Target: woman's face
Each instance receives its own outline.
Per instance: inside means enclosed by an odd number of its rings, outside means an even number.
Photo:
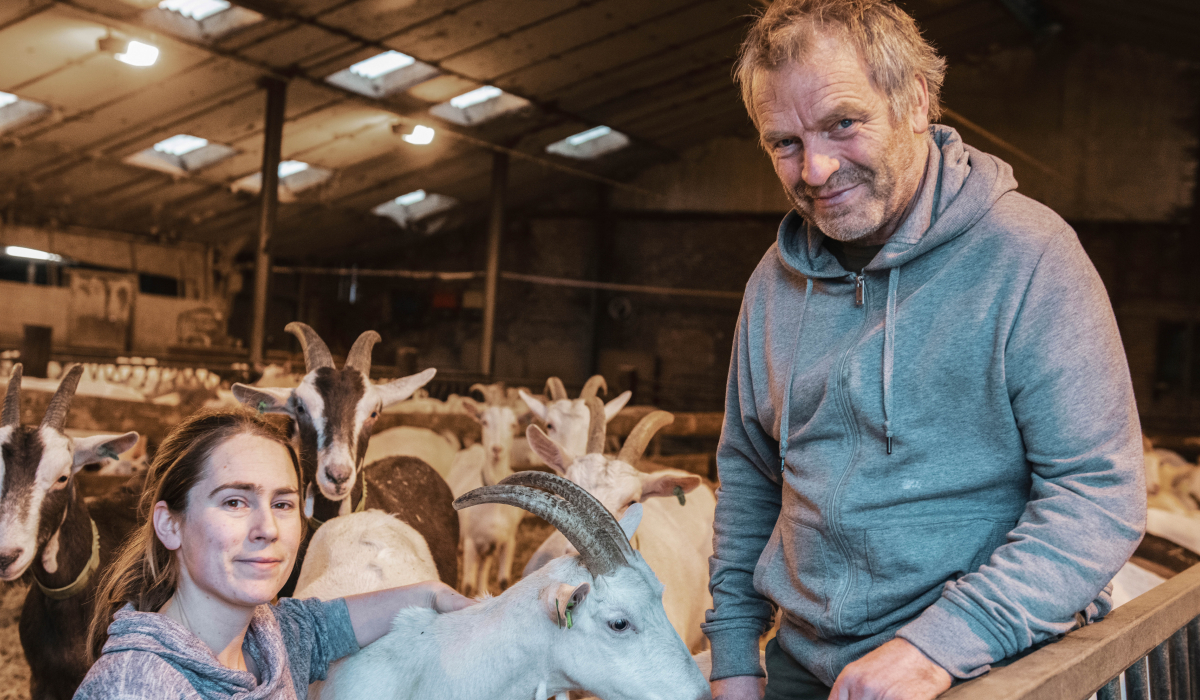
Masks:
[[[189,491],[186,513],[156,520],[156,529],[165,547],[176,551],[181,577],[180,586],[196,587],[200,593],[236,607],[251,607],[270,602],[286,582],[292,570],[301,537],[298,480],[287,449],[277,443],[254,435],[242,434],[225,441],[211,454],[202,479]]]

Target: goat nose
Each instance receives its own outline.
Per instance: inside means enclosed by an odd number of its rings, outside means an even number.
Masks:
[[[0,574],[7,573],[8,568],[22,556],[24,550],[20,548],[0,551]]]
[[[349,480],[350,474],[350,470],[334,469],[326,469],[326,477],[334,486],[340,486]]]

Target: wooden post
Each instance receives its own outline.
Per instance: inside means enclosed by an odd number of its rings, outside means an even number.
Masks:
[[[489,221],[483,328],[480,350],[480,372],[489,377],[492,373],[495,324],[495,313],[501,240],[504,224],[505,197],[508,169],[508,154],[498,151],[493,153],[493,163],[491,187],[491,209]]]
[[[264,353],[265,322],[271,262],[269,248],[275,225],[278,206],[278,176],[285,111],[287,83],[275,78],[263,78],[259,83],[266,91],[266,114],[261,179],[259,232],[256,250],[253,322],[250,343],[250,365],[257,367],[263,365]]]

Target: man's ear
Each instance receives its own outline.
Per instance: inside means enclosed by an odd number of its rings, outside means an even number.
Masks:
[[[917,85],[916,95],[917,99],[910,116],[911,128],[915,134],[923,134],[928,131],[930,124],[929,115],[930,99],[928,85],[925,76],[918,74],[915,78]]]
[[[283,388],[253,387],[236,382],[232,387],[232,392],[237,400],[249,408],[263,414],[279,414],[292,415],[288,404],[295,389]]]
[[[586,599],[590,591],[590,584],[585,582],[577,586],[572,586],[568,584],[550,585],[545,591],[544,600],[550,620],[560,627],[568,629],[574,625],[576,616],[580,607]]]
[[[676,496],[690,492],[702,484],[699,476],[682,474],[678,472],[667,471],[640,475],[643,486],[641,501],[643,502],[649,498],[658,497]],[[674,492],[677,486],[682,490],[678,493]]]
[[[632,396],[632,392],[627,390],[605,404],[605,418],[606,422],[611,421],[628,402]]]
[[[123,435],[100,435],[73,439],[74,449],[74,456],[72,472],[77,472],[85,465],[98,463],[105,459],[117,459],[119,455],[132,449],[138,444],[140,438],[138,432],[130,432]]]
[[[182,543],[182,538],[178,522],[171,512],[165,501],[159,501],[153,507],[151,516],[156,535],[165,548],[173,551],[179,549]]]
[[[546,405],[522,389],[518,392],[522,399],[536,416],[543,421],[546,419],[547,409]]]
[[[409,398],[419,389],[431,381],[436,374],[437,369],[429,368],[417,374],[402,378],[374,387],[381,400],[381,406],[386,407]]]
[[[530,447],[545,463],[561,476],[565,476],[567,469],[574,459],[559,445],[550,438],[537,425],[532,425],[527,428],[526,434]]]
[[[639,525],[643,515],[643,506],[639,503],[634,503],[627,508],[625,513],[620,519],[619,524],[627,539],[632,539]]]

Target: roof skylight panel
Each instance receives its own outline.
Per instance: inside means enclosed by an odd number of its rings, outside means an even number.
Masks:
[[[468,126],[485,122],[505,114],[528,108],[531,103],[527,100],[505,92],[495,86],[484,86],[455,97],[447,102],[436,105],[430,109],[431,114],[461,125]]]
[[[0,92],[0,134],[36,121],[50,114],[50,109],[44,104],[24,99],[15,94]]]
[[[162,0],[142,14],[143,21],[156,28],[195,41],[210,42],[223,37],[235,31],[263,20],[263,15],[234,4],[227,0]],[[133,4],[141,4],[136,0],[125,0]]]
[[[329,179],[334,174],[331,170],[314,166],[301,161],[287,160],[281,162],[278,167],[279,185],[278,194],[280,202],[288,203],[296,201],[296,194],[319,185]],[[261,172],[256,172],[239,179],[230,186],[234,192],[260,193],[262,186]]]
[[[628,146],[631,142],[627,136],[607,126],[601,125],[575,134],[553,143],[545,147],[547,152],[577,159],[593,159]]]
[[[135,153],[125,158],[123,162],[127,164],[160,171],[176,176],[183,176],[213,164],[236,153],[236,149],[226,145],[211,142],[203,138],[187,134],[178,134],[156,143],[150,148]]]
[[[389,50],[353,64],[347,68],[328,76],[325,81],[337,86],[369,97],[380,98],[405,90],[439,75],[439,70],[408,55],[394,50]]]
[[[205,139],[185,134],[180,134],[158,142],[153,146],[153,150],[163,153],[176,156],[181,156],[194,151],[208,145],[208,141]]]
[[[158,8],[179,13],[184,16],[197,21],[201,21],[231,8],[231,3],[224,0],[164,0],[158,4]]]
[[[15,95],[8,93],[0,92],[0,107],[3,107],[12,104],[16,102],[20,99]]]
[[[443,194],[427,193],[423,188],[399,196],[372,209],[372,214],[392,219],[399,227],[408,228],[418,222],[448,211],[459,203],[456,199]],[[425,227],[420,230],[427,234],[434,233],[437,227]]]

